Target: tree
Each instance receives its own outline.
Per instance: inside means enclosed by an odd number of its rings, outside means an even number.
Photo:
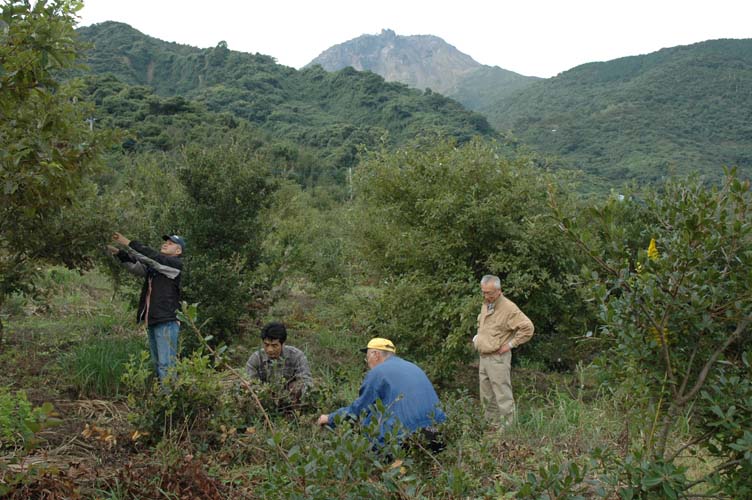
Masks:
[[[336,187],[319,187],[303,190],[298,184],[288,181],[282,182],[273,197],[271,205],[261,216],[264,223],[262,248],[263,258],[259,275],[276,284],[303,277],[308,281],[317,285],[331,285],[347,277],[352,255],[347,220],[349,205],[342,203],[344,189]]]
[[[450,376],[455,366],[466,358],[481,302],[478,283],[484,274],[500,275],[504,293],[517,303],[536,324],[535,350],[544,360],[553,361],[573,351],[570,334],[581,333],[582,306],[569,298],[567,291],[567,273],[575,269],[572,248],[557,230],[546,201],[546,185],[556,180],[523,157],[508,159],[501,157],[497,146],[478,140],[459,147],[450,141],[438,141],[370,155],[360,166],[355,179],[356,199],[354,233],[370,275],[381,279],[384,293],[365,307],[372,310],[373,328],[403,345],[416,360],[427,361],[433,376]]]
[[[184,204],[177,209],[180,231],[187,237],[185,296],[189,302],[198,302],[209,321],[205,329],[221,340],[227,340],[237,329],[240,318],[248,311],[248,305],[251,300],[251,273],[259,263],[261,241],[259,211],[271,202],[271,196],[277,185],[268,173],[272,163],[266,144],[250,135],[230,134],[225,141],[212,147],[187,146],[178,159],[177,175],[185,193]]]
[[[61,72],[74,67],[80,50],[74,30],[75,14],[82,6],[81,2],[73,0],[39,0],[33,4],[27,0],[11,0],[3,3],[0,24],[0,203],[0,307],[8,294],[28,287],[33,261],[40,260],[63,263],[72,266],[85,262],[90,245],[84,240],[97,236],[88,226],[92,219],[73,216],[73,212],[83,208],[94,193],[87,179],[95,170],[101,137],[91,131],[85,120],[88,108],[78,100],[80,86],[77,81],[61,82]],[[2,336],[2,325],[0,321],[0,340]]]
[[[567,214],[552,202],[564,231],[596,265],[583,271],[583,290],[591,290],[601,309],[602,328],[599,336],[610,345],[604,362],[623,383],[629,384],[632,408],[639,408],[636,395],[648,395],[653,414],[643,415],[643,450],[657,463],[671,462],[690,446],[700,444],[718,464],[709,476],[698,481],[717,481],[728,490],[736,484],[741,488],[752,472],[752,437],[748,432],[752,409],[752,384],[740,383],[750,375],[748,358],[752,312],[752,296],[749,285],[752,279],[752,194],[749,181],[740,180],[732,170],[720,186],[710,187],[699,182],[670,181],[659,191],[640,197],[612,197],[605,205],[577,214]],[[682,413],[692,413],[694,437],[689,444],[671,449],[669,437]],[[734,490],[732,497],[748,497],[748,490]],[[631,220],[625,225],[620,218]]]

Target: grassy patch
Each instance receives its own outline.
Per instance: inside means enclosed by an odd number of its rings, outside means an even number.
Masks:
[[[4,309],[7,316],[5,342],[0,353],[0,358],[6,368],[0,374],[0,383],[8,386],[26,389],[31,400],[38,402],[55,398],[74,387],[77,395],[116,395],[118,390],[118,379],[123,356],[142,347],[143,341],[129,340],[136,328],[130,306],[113,295],[113,287],[107,276],[97,270],[83,274],[60,267],[52,267],[41,272],[36,281],[34,295],[15,295],[12,307]]]
[[[132,355],[138,357],[141,351],[147,349],[144,337],[133,338],[103,337],[92,337],[83,340],[76,345],[71,352],[63,357],[61,361],[64,372],[68,374],[70,381],[79,395],[89,397],[117,397],[121,395],[121,378],[125,370],[125,366]]]

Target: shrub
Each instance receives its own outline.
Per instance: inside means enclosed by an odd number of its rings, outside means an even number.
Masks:
[[[0,462],[0,495],[4,498],[32,498],[53,492],[62,492],[71,493],[74,489],[70,481],[62,478],[56,468],[43,465],[31,464],[25,469],[12,468],[7,465],[21,462],[27,454],[38,446],[41,441],[37,436],[43,430],[60,424],[61,422],[51,403],[45,403],[39,407],[33,407],[23,390],[13,394],[5,387],[0,387],[0,451],[5,452]]]
[[[346,275],[351,259],[351,247],[347,232],[349,227],[347,206],[339,206],[338,194],[322,189],[303,190],[298,185],[286,183],[275,193],[271,207],[263,212],[262,217],[264,224],[264,238],[262,242],[263,259],[258,272],[265,279],[274,283],[287,282],[301,273],[305,279],[319,285],[326,285],[330,282],[341,279]]]
[[[517,498],[562,499],[585,499],[590,491],[590,486],[584,481],[589,468],[579,466],[574,461],[563,466],[555,462],[540,467],[537,474],[529,473],[525,481],[521,481],[516,494]]]
[[[568,274],[576,269],[573,248],[557,230],[546,200],[546,186],[559,181],[523,158],[505,159],[494,145],[476,141],[459,147],[449,142],[371,154],[359,168],[355,181],[356,201],[353,230],[369,276],[379,277],[384,292],[375,302],[364,304],[364,309],[371,309],[371,327],[394,340],[415,355],[415,359],[428,365],[433,376],[449,377],[457,363],[467,358],[481,302],[478,283],[484,274],[500,275],[505,295],[514,300],[537,326],[533,344],[552,344],[550,364],[562,357],[569,361],[578,359],[570,335],[584,332],[589,313],[579,302],[570,300],[568,289]]]
[[[420,488],[417,478],[410,472],[412,462],[401,450],[395,436],[387,435],[384,446],[378,451],[373,449],[374,438],[379,435],[378,421],[366,428],[353,426],[344,421],[330,433],[327,439],[293,444],[289,449],[282,434],[276,432],[269,441],[283,456],[269,466],[267,480],[260,485],[261,497],[294,498],[317,498],[378,499],[390,497],[403,498],[415,498]]]
[[[33,448],[38,442],[35,435],[46,428],[61,424],[60,420],[51,403],[45,403],[39,407],[33,407],[29,401],[24,391],[18,391],[13,395],[6,387],[0,387],[0,439],[1,437],[0,448],[17,448],[22,446],[27,449]]]
[[[211,148],[192,146],[186,148],[179,160],[177,174],[186,196],[178,210],[182,231],[187,240],[184,292],[185,300],[202,303],[202,315],[208,320],[203,329],[219,340],[227,340],[237,331],[240,319],[247,313],[248,296],[251,286],[251,274],[259,262],[260,223],[258,219],[259,211],[271,202],[271,195],[277,186],[269,173],[269,166],[255,139],[236,135]]]
[[[122,379],[124,385],[128,392],[128,404],[131,411],[129,418],[138,430],[147,432],[157,441],[163,436],[170,436],[175,430],[193,429],[197,432],[213,432],[219,429],[223,412],[228,408],[221,382],[221,376],[215,369],[209,356],[198,350],[188,357],[177,360],[176,365],[171,369],[162,384],[156,379],[148,352],[143,351],[140,357],[131,356]]]
[[[2,448],[16,448],[34,435],[29,425],[33,420],[32,406],[27,397],[25,391],[17,391],[15,394],[10,392],[7,388],[3,387],[0,390],[0,438],[2,438]]]
[[[76,67],[83,48],[74,31],[80,3],[67,1],[35,2],[12,0],[3,3],[0,9],[2,24],[0,48],[0,135],[3,145],[0,163],[0,227],[0,310],[6,297],[11,293],[28,291],[29,280],[35,276],[38,262],[55,262],[71,266],[88,266],[91,262],[90,249],[95,246],[102,223],[102,211],[96,209],[96,190],[91,178],[98,169],[98,159],[102,148],[108,141],[100,132],[90,130],[84,119],[93,109],[80,98],[81,83],[73,79],[63,81],[63,73]],[[3,333],[2,317],[0,317],[0,341]]]
[[[752,355],[748,352],[743,352],[737,366],[731,365],[721,366],[719,372],[702,392],[697,410],[700,420],[700,431],[710,434],[712,438],[701,443],[711,455],[725,461],[716,468],[709,480],[715,490],[736,498],[752,498],[752,485],[749,480],[752,476],[752,431],[749,426],[752,421]]]
[[[703,446],[722,465],[691,485],[701,484],[719,474],[725,484],[742,485],[740,472],[750,470],[750,454],[740,456],[739,451],[749,450],[751,438],[739,434],[746,414],[748,421],[749,386],[729,380],[745,380],[741,375],[728,376],[727,371],[749,374],[749,368],[741,366],[747,358],[736,359],[750,338],[752,298],[748,291],[752,266],[752,193],[750,181],[738,179],[732,170],[720,186],[708,186],[697,180],[667,182],[659,192],[649,192],[642,197],[612,197],[603,205],[579,214],[558,213],[562,230],[593,260],[592,268],[582,270],[583,281],[600,307],[603,326],[597,335],[610,346],[602,362],[616,380],[629,385],[632,392],[650,399],[653,415],[643,414],[641,431],[644,441],[630,473],[633,478],[680,474],[680,468],[673,463],[690,444],[671,450],[669,438],[685,411],[696,416],[691,444]],[[723,368],[728,362],[735,370]],[[621,217],[631,222],[621,225]],[[672,491],[675,485],[666,479]]]

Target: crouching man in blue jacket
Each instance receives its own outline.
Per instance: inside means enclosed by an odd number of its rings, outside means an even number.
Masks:
[[[446,417],[440,406],[439,398],[424,371],[416,365],[396,356],[396,348],[390,340],[382,338],[373,338],[362,351],[366,353],[366,360],[370,369],[361,385],[358,398],[350,405],[320,416],[317,423],[322,426],[326,425],[333,426],[337,416],[355,418],[362,417],[362,425],[367,425],[375,419],[379,424],[379,444],[383,444],[385,435],[396,428],[401,438],[420,430],[424,435],[435,452],[443,447],[434,426],[445,421]],[[378,400],[383,403],[379,406],[375,405]]]

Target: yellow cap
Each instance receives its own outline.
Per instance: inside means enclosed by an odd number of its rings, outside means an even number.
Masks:
[[[396,348],[393,343],[389,340],[384,338],[378,338],[378,337],[370,340],[368,343],[366,348],[361,349],[362,352],[367,352],[368,349],[373,349],[395,353],[396,353]]]

